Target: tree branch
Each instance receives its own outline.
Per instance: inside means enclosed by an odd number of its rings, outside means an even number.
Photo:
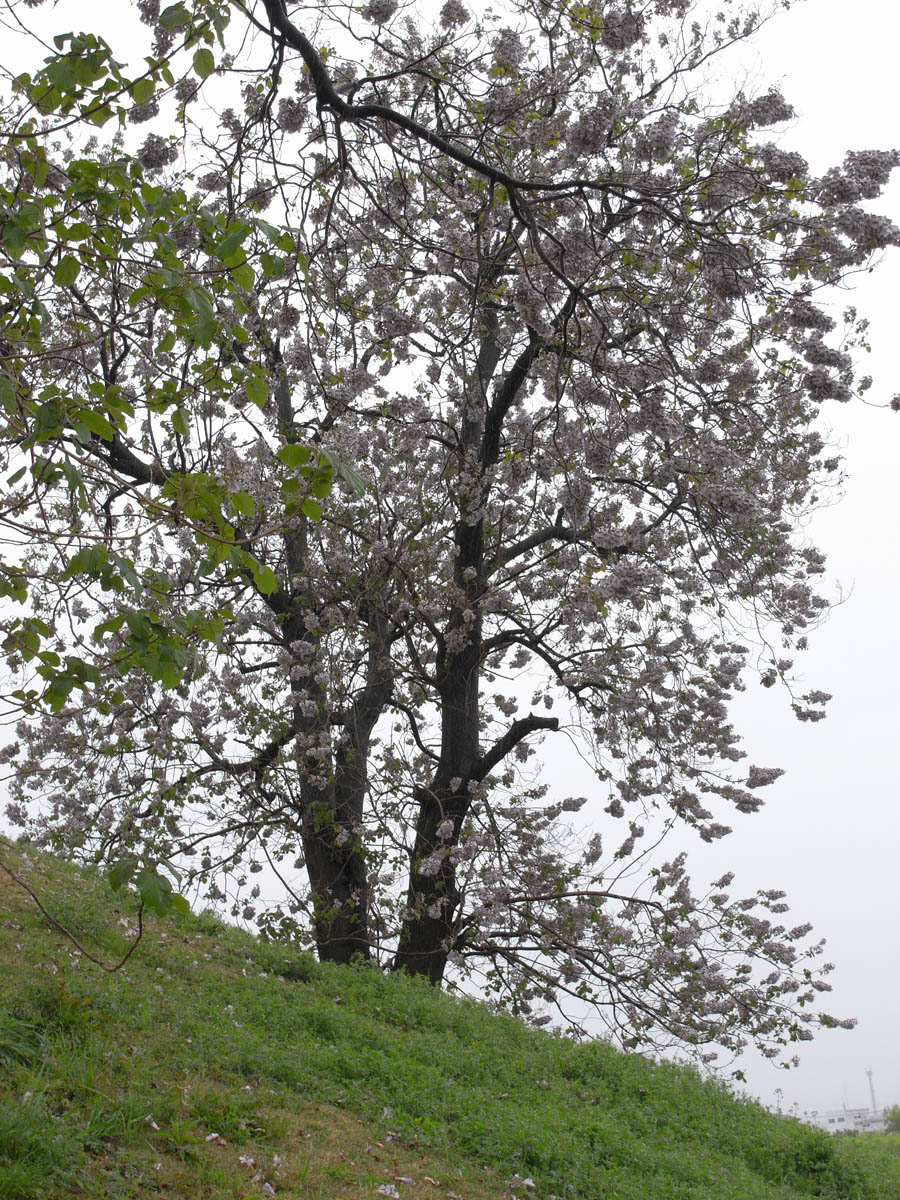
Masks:
[[[139,484],[153,484],[161,487],[170,479],[170,473],[157,462],[146,463],[135,455],[131,449],[122,442],[120,435],[116,434],[111,442],[104,442],[98,439],[93,439],[91,445],[98,457],[105,459],[109,466]]]
[[[143,936],[143,920],[144,902],[140,902],[137,914],[138,928],[137,935],[122,958],[113,965],[109,965],[88,951],[79,941],[72,932],[48,911],[34,890],[0,858],[0,868],[21,888],[28,894],[49,923],[70,941],[83,956],[109,973],[114,973],[121,969],[132,955]]]
[[[288,45],[299,52],[309,72],[317,95],[319,108],[331,110],[339,120],[358,122],[374,118],[396,126],[438,150],[449,158],[506,188],[512,197],[515,192],[558,192],[585,190],[626,194],[626,189],[614,180],[569,179],[561,181],[519,179],[459,148],[443,136],[396,110],[381,104],[350,104],[338,93],[321,58],[309,40],[289,19],[284,0],[262,0],[272,28]]]
[[[488,568],[490,574],[532,550],[551,541],[559,541],[569,543],[577,542],[585,533],[563,525],[563,513],[561,509],[557,514],[553,525],[534,532],[508,548],[505,552],[500,549]],[[629,552],[633,548],[625,543],[614,546],[598,548],[591,545],[591,551],[602,559]]]
[[[471,778],[480,782],[526,737],[533,732],[540,730],[559,731],[559,719],[554,717],[544,717],[530,714],[526,717],[516,720],[492,748],[479,758],[470,774]]]

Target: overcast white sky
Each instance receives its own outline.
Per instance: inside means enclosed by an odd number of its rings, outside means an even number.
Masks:
[[[754,688],[735,709],[736,725],[745,733],[750,762],[786,767],[787,775],[767,791],[764,812],[732,820],[736,833],[716,845],[691,847],[697,883],[734,869],[741,895],[761,887],[784,887],[797,922],[810,920],[829,943],[827,957],[837,965],[829,1008],[837,1015],[859,1018],[855,1032],[825,1031],[803,1049],[800,1069],[786,1073],[748,1056],[748,1090],[769,1105],[808,1111],[869,1104],[866,1068],[872,1068],[878,1105],[900,1102],[900,949],[900,899],[898,786],[900,626],[895,605],[900,588],[900,473],[896,468],[900,415],[856,404],[828,411],[835,437],[847,455],[848,480],[844,502],[815,516],[810,534],[828,552],[831,575],[850,596],[811,639],[811,649],[800,666],[810,686],[835,693],[826,722],[798,725],[785,702],[773,693]],[[778,81],[800,117],[780,140],[803,153],[818,170],[840,160],[847,149],[889,148],[900,144],[896,83],[896,58],[900,20],[883,0],[806,0],[773,22],[748,51],[733,60],[736,81],[750,70],[760,87]],[[871,319],[872,354],[864,369],[876,377],[869,401],[884,405],[900,387],[900,251],[864,278],[848,301]],[[80,0],[65,0],[37,11],[57,31],[86,9]],[[900,223],[900,179],[878,207]]]
[[[785,767],[788,773],[766,792],[763,812],[731,821],[736,833],[693,858],[698,878],[706,861],[738,872],[736,887],[778,886],[787,889],[796,920],[810,920],[828,941],[827,959],[836,963],[830,1007],[838,1015],[860,1019],[854,1032],[824,1031],[802,1049],[800,1069],[788,1073],[750,1059],[748,1090],[771,1105],[780,1086],[785,1109],[796,1101],[800,1111],[870,1104],[866,1068],[872,1068],[877,1104],[900,1103],[900,869],[898,761],[900,754],[900,627],[896,602],[900,589],[900,415],[857,404],[833,407],[826,413],[846,457],[848,476],[843,502],[814,516],[810,535],[827,552],[831,575],[850,595],[811,640],[811,648],[799,665],[810,684],[835,694],[826,722],[801,726],[771,692],[754,689],[735,708],[736,726],[745,733],[750,761]],[[780,141],[803,152],[817,170],[839,161],[846,150],[900,147],[900,108],[895,97],[900,16],[885,0],[807,0],[769,24],[748,58],[761,82],[778,82],[800,116]],[[872,353],[863,368],[876,378],[867,400],[884,405],[900,388],[900,252],[894,252],[846,298],[871,320]],[[900,183],[898,179],[877,207],[900,224]]]

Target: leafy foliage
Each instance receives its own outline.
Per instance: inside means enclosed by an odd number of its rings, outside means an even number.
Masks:
[[[823,558],[801,535],[801,518],[837,477],[817,422],[822,404],[854,396],[853,348],[865,342],[865,323],[847,309],[840,336],[825,293],[900,239],[896,227],[867,209],[899,161],[894,151],[857,151],[819,178],[765,133],[793,111],[777,91],[716,102],[693,90],[712,57],[750,36],[763,18],[732,3],[706,25],[684,0],[574,6],[512,0],[499,12],[472,13],[451,1],[429,28],[402,18],[390,3],[322,10],[307,30],[281,0],[245,7],[198,2],[133,5],[154,41],[136,73],[95,33],[63,36],[43,64],[18,75],[9,103],[0,197],[4,529],[13,549],[0,574],[12,703],[25,716],[5,757],[16,768],[9,817],[40,840],[113,864],[113,883],[133,879],[147,904],[165,910],[173,888],[157,865],[176,862],[235,914],[342,963],[360,956],[437,981],[468,974],[516,1013],[547,1022],[555,1005],[587,1002],[627,1044],[760,1045],[769,1056],[837,1019],[814,1010],[827,970],[805,924],[788,925],[781,891],[731,898],[729,877],[695,890],[682,855],[662,864],[644,848],[677,824],[718,839],[729,808],[752,813],[780,770],[746,763],[727,706],[748,677],[785,685],[799,720],[819,720],[827,694],[792,690],[793,659],[827,605],[818,588]],[[533,770],[539,743],[568,737],[594,767],[592,796],[569,795]],[[285,884],[283,901],[265,905],[263,872]],[[84,130],[118,120],[119,131],[103,146]]]

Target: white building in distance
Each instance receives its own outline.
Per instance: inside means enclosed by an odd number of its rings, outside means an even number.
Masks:
[[[828,1132],[884,1132],[887,1126],[882,1112],[866,1108],[842,1108],[821,1113],[815,1112],[810,1115],[810,1123]]]

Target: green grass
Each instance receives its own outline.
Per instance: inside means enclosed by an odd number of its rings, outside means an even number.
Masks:
[[[405,1200],[456,1195],[467,1200],[498,1200],[511,1195],[580,1200],[895,1200],[900,1194],[900,1138],[834,1138],[773,1114],[686,1069],[535,1031],[474,1001],[451,998],[418,981],[361,969],[324,967],[287,947],[262,943],[204,916],[149,923],[145,940],[122,972],[110,976],[81,957],[21,891],[0,873],[0,1197],[223,1198],[275,1194],[300,1200],[377,1199],[391,1183]],[[20,849],[2,853],[90,950],[112,962],[128,945],[121,922],[133,921],[133,908],[98,879]],[[512,1184],[516,1175],[534,1180],[534,1190]]]

